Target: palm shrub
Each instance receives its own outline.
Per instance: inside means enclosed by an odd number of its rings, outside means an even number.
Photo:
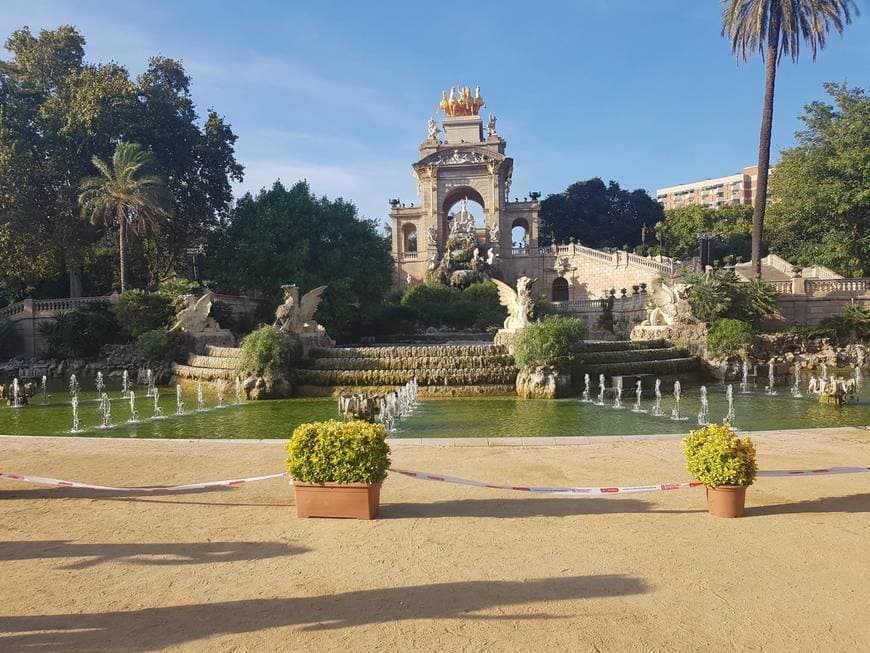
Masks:
[[[848,340],[854,342],[870,336],[870,307],[866,307],[856,304],[848,304],[842,314],[833,316],[823,321],[822,326],[830,330],[836,338],[842,341]]]
[[[777,294],[775,288],[770,284],[759,279],[755,279],[748,282],[738,282],[731,289],[733,308],[730,316],[756,323],[763,317],[774,313],[777,308]]]
[[[342,422],[331,420],[301,424],[295,429],[285,448],[287,453],[286,468],[290,478],[303,483],[379,483],[385,479],[390,462],[390,449],[386,441],[387,434],[383,425],[358,421]]]
[[[91,302],[74,310],[57,312],[53,320],[40,323],[38,329],[50,356],[75,357],[95,356],[103,345],[117,341],[118,324],[108,302]]]
[[[694,316],[701,321],[710,322],[725,315],[732,305],[732,296],[729,287],[730,279],[726,279],[722,273],[718,270],[708,274],[701,272],[688,272],[683,277],[683,281],[690,286],[686,294]]]
[[[716,355],[731,355],[745,352],[751,343],[754,335],[754,330],[750,324],[740,320],[729,318],[721,318],[714,321],[708,329],[707,344],[709,352]]]
[[[245,371],[271,379],[281,375],[287,375],[299,360],[301,353],[301,344],[297,336],[286,333],[275,327],[266,325],[254,331],[244,338],[241,344],[242,358],[242,365]]]
[[[537,365],[556,365],[570,362],[574,357],[573,348],[576,343],[586,337],[587,329],[583,321],[577,318],[557,315],[546,316],[542,321],[529,324],[521,331],[516,343],[514,354],[515,363],[518,368],[522,368]]]
[[[739,438],[729,426],[713,424],[692,431],[683,441],[687,472],[706,486],[747,486],[753,483],[757,473],[756,451],[750,437]]]

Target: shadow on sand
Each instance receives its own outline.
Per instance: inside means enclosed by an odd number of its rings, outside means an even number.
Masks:
[[[635,513],[680,514],[706,512],[702,509],[692,510],[669,510],[655,509],[650,502],[641,500],[624,498],[556,497],[526,497],[505,500],[501,498],[452,500],[421,503],[399,503],[383,504],[379,511],[379,518],[390,519],[480,517],[508,518],[551,517],[563,517],[585,515]]]
[[[243,560],[255,560],[293,555],[307,552],[307,548],[291,546],[280,542],[212,542],[190,543],[79,543],[59,540],[55,541],[24,541],[0,542],[0,561],[13,561],[43,559],[86,558],[61,566],[60,569],[83,569],[113,561],[123,561],[129,564],[161,566],[172,566],[194,564],[210,564]]]
[[[746,508],[746,517],[786,514],[807,513],[870,513],[870,493],[833,497],[826,497],[790,503],[774,504]]]
[[[594,575],[589,576],[535,579],[523,581],[472,581],[365,590],[310,597],[256,599],[151,608],[122,612],[0,617],[0,647],[4,650],[152,650],[175,646],[213,636],[247,633],[278,627],[295,626],[310,630],[325,630],[409,620],[463,619],[503,620],[555,618],[546,614],[529,615],[524,609],[511,614],[486,615],[470,614],[478,611],[535,603],[545,605],[554,601],[632,595],[650,591],[643,579],[618,575]]]

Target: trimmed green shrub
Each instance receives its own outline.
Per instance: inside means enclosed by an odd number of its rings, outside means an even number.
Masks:
[[[274,326],[264,326],[247,335],[241,343],[242,357],[242,365],[245,371],[269,378],[288,374],[299,360],[301,353],[301,345],[297,336],[283,332]]]
[[[503,324],[507,311],[501,306],[496,285],[490,282],[478,282],[471,284],[464,290],[436,283],[425,283],[414,286],[406,290],[400,301],[400,305],[408,312],[406,317],[417,322],[419,327],[444,326],[482,330]]]
[[[751,343],[754,335],[754,330],[750,324],[740,320],[729,318],[722,318],[714,321],[709,327],[707,342],[710,353],[715,354],[734,354],[745,352]]]
[[[114,307],[114,312],[120,326],[131,339],[135,339],[143,333],[161,327],[165,327],[175,313],[172,302],[167,296],[156,293],[147,293],[139,289],[128,291],[121,295]]]
[[[738,438],[732,429],[726,425],[712,424],[691,432],[683,441],[687,470],[699,481],[709,486],[722,486],[726,485],[749,486],[754,482],[757,473],[756,452],[750,437]]]
[[[530,324],[521,331],[516,344],[514,355],[516,366],[520,368],[536,365],[551,365],[570,362],[574,358],[573,346],[587,335],[587,329],[582,320],[565,316],[553,315],[545,318],[541,321]]]
[[[294,431],[285,448],[287,452],[286,469],[292,479],[305,483],[376,483],[385,480],[390,462],[390,449],[386,441],[387,432],[382,425],[360,421],[340,422],[330,419],[329,421],[301,424]]]

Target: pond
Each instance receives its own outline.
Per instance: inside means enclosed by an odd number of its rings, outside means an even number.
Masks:
[[[696,426],[700,404],[698,387],[684,386],[680,404],[681,422],[670,419],[674,401],[670,386],[663,387],[662,417],[652,416],[653,398],[644,395],[641,404],[644,413],[633,412],[634,393],[626,393],[622,409],[613,409],[611,399],[603,406],[581,402],[579,398],[550,401],[523,400],[511,397],[423,400],[411,416],[399,423],[395,438],[535,436],[578,436],[683,433]],[[145,395],[145,387],[137,387],[135,404],[140,421],[129,424],[130,406],[113,379],[107,391],[111,399],[112,428],[102,429],[96,390],[81,390],[79,414],[84,429],[76,435],[93,436],[152,438],[286,438],[299,423],[337,417],[337,400],[328,398],[276,400],[235,404],[229,391],[225,406],[217,409],[214,395],[205,395],[206,410],[198,411],[194,391],[184,395],[185,414],[176,416],[175,388],[161,387],[159,405],[164,416],[153,420],[153,401]],[[816,397],[793,398],[788,387],[778,387],[776,396],[768,396],[763,389],[754,389],[747,395],[734,388],[735,426],[743,430],[761,430],[870,425],[870,394],[866,383],[859,403],[839,407],[820,404]],[[50,383],[46,399],[38,393],[29,406],[15,409],[0,404],[0,435],[70,435],[72,416],[68,389],[57,383]],[[709,421],[721,421],[728,411],[723,386],[712,384],[708,385]]]

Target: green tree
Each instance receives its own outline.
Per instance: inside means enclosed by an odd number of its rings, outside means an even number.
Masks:
[[[578,181],[561,193],[549,195],[541,204],[541,244],[566,241],[573,238],[591,247],[611,247],[634,246],[641,243],[641,232],[644,226],[649,229],[663,219],[662,207],[642,189],[628,191],[621,188],[617,182],[611,181],[607,185],[598,177],[585,181]]]
[[[0,257],[0,294],[13,301],[26,294],[57,296],[65,291],[60,282],[68,275],[71,289],[97,294],[110,290],[113,278],[111,261],[116,255],[108,229],[94,226],[81,219],[77,199],[81,179],[94,173],[90,157],[111,158],[115,144],[122,140],[140,142],[156,156],[173,197],[174,217],[158,232],[129,244],[127,273],[139,283],[148,282],[153,286],[179,269],[186,248],[200,244],[226,215],[232,202],[231,181],[242,179],[242,167],[235,161],[233,149],[236,138],[229,125],[213,111],[202,121],[197,115],[189,92],[190,81],[179,61],[160,57],[151,58],[145,73],[132,80],[127,70],[116,64],[85,63],[85,40],[73,27],[65,26],[34,35],[27,27],[13,32],[6,44],[11,60],[0,62],[0,243],[4,256]]]
[[[277,182],[268,190],[262,189],[256,197],[248,194],[241,198],[223,226],[214,232],[209,240],[207,251],[208,276],[222,292],[262,292],[265,300],[276,304],[281,301],[281,284],[296,283],[304,292],[320,285],[328,285],[316,317],[335,338],[345,339],[355,334],[363,321],[380,303],[392,284],[394,271],[389,242],[379,234],[374,221],[360,219],[353,204],[342,199],[315,198],[306,182],[298,182],[289,189]]]
[[[753,208],[746,205],[727,205],[717,208],[693,205],[665,211],[665,218],[659,230],[663,243],[664,253],[677,258],[688,258],[697,254],[699,247],[698,235],[702,232],[714,234],[716,246],[714,257],[725,255],[748,257]]]
[[[851,23],[851,11],[858,12],[853,0],[724,0],[722,34],[729,39],[733,53],[745,61],[754,53],[760,53],[765,61],[765,88],[759,144],[758,171],[752,233],[752,261],[757,277],[761,277],[761,244],[768,186],[768,177],[776,70],[782,56],[789,56],[797,63],[802,41],[810,48],[814,61],[819,50],[824,48],[830,29],[842,33],[844,25]]]
[[[807,128],[796,133],[797,146],[782,151],[782,158],[771,178],[771,192],[780,200],[769,208],[769,238],[772,249],[794,263],[802,265],[825,265],[844,275],[863,276],[870,274],[870,145],[870,99],[862,88],[847,88],[845,84],[827,83],[824,88],[833,99],[833,104],[817,101],[806,106],[802,120]]]
[[[161,218],[171,217],[173,209],[171,195],[163,179],[154,173],[156,162],[153,156],[138,143],[121,142],[117,145],[110,165],[95,155],[91,161],[101,174],[83,179],[79,201],[83,215],[94,224],[106,224],[118,229],[121,293],[126,292],[126,242],[128,229],[139,235],[159,231]]]

